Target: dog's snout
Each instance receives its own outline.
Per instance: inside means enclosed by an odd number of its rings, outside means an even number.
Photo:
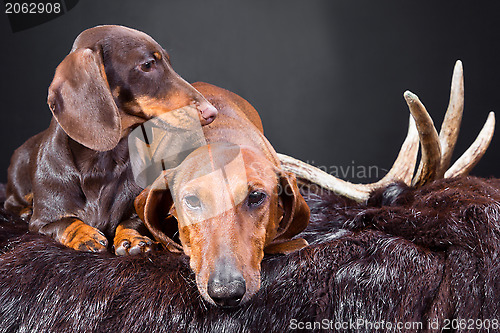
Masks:
[[[241,273],[231,265],[224,265],[211,274],[208,281],[207,290],[208,294],[216,304],[222,307],[235,307],[240,303],[246,291],[246,286],[245,281]]]
[[[202,125],[207,125],[213,122],[213,121],[217,116],[218,112],[216,108],[209,103],[202,103],[199,108],[202,120]]]
[[[208,284],[208,294],[216,304],[222,307],[233,307],[238,305],[241,301],[246,291],[245,281],[241,278],[230,282],[224,283],[216,279],[211,279]]]

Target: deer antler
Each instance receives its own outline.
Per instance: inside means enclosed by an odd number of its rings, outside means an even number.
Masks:
[[[419,143],[419,137],[416,125],[414,119],[410,116],[408,132],[406,138],[401,147],[400,152],[392,167],[386,175],[376,183],[366,184],[354,184],[335,177],[317,168],[299,160],[283,154],[278,154],[280,160],[285,171],[290,171],[296,174],[297,177],[307,180],[333,192],[352,199],[360,201],[366,200],[374,189],[385,186],[397,180],[403,180],[407,185],[411,183],[413,172],[417,158]]]
[[[436,140],[436,131],[432,123],[432,120],[419,122],[417,119],[417,126],[424,127],[419,132],[422,149],[422,159],[418,170],[412,182],[413,186],[418,187],[437,179],[454,177],[468,174],[482,157],[487,149],[494,134],[495,120],[494,112],[490,113],[484,126],[474,143],[468,149],[455,163],[452,167],[448,169],[457,139],[463,112],[464,98],[463,68],[461,61],[457,61],[455,65],[452,81],[450,95],[450,100],[439,135],[439,140]],[[409,92],[405,92],[405,97],[410,107],[410,111],[415,118],[415,116],[412,106],[426,110],[417,96]]]
[[[452,78],[449,103],[441,129],[439,136],[441,149],[441,165],[438,173],[438,177],[442,177],[450,164],[455,145],[458,137],[464,106],[464,91],[463,68],[462,63],[459,59],[455,65]]]
[[[486,122],[475,141],[473,143],[463,154],[444,174],[444,178],[449,178],[458,176],[468,174],[483,156],[491,142],[494,133],[495,123],[495,116],[494,112],[490,112]]]
[[[307,180],[340,195],[348,197],[358,201],[366,201],[373,190],[384,186],[396,181],[402,181],[415,187],[419,187],[437,179],[465,175],[474,167],[484,154],[490,143],[494,132],[495,120],[494,112],[490,112],[487,121],[477,138],[467,151],[448,169],[456,142],[462,117],[464,101],[463,69],[461,61],[457,61],[453,73],[449,103],[439,136],[436,130],[432,119],[419,99],[416,95],[408,91],[403,94],[411,114],[407,137],[401,147],[400,152],[390,171],[378,182],[370,184],[354,184],[337,178],[315,167],[293,158],[282,154],[278,154],[284,169],[293,172],[299,177]],[[422,147],[421,161],[417,171],[413,177],[417,156],[419,139]]]

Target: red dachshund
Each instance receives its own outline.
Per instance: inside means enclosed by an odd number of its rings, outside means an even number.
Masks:
[[[177,167],[166,171],[136,199],[136,209],[155,238],[173,252],[184,251],[190,258],[190,264],[195,274],[198,288],[204,299],[222,306],[234,306],[248,299],[257,292],[260,286],[260,266],[264,253],[287,253],[308,245],[304,239],[291,239],[305,228],[309,221],[310,211],[297,186],[295,175],[281,170],[281,164],[273,148],[264,136],[260,119],[255,109],[244,99],[226,90],[204,83],[194,83],[194,87],[203,94],[208,101],[218,109],[218,119],[202,129],[208,144],[195,150]]]

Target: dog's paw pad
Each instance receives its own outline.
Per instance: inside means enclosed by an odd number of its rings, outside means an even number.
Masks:
[[[129,255],[136,255],[136,254],[149,252],[153,250],[156,244],[148,237],[140,235],[138,232],[132,229],[122,229],[115,237],[114,242],[115,254],[120,256]]]

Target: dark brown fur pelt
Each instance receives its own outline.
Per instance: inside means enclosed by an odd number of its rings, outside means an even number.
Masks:
[[[6,197],[6,185],[0,183],[0,203],[4,204],[2,203],[5,201]]]
[[[207,304],[198,294],[187,256],[162,252],[128,257],[78,252],[67,248],[42,235],[28,233],[22,222],[12,223],[16,218],[2,213],[0,226],[0,332],[230,332],[286,332],[302,323],[305,331],[326,331],[321,328],[346,332],[374,332],[374,328],[354,325],[359,320],[374,324],[420,322],[425,332],[431,323],[445,324],[445,319],[500,319],[500,218],[500,181],[468,178],[439,181],[416,191],[398,183],[375,193],[367,205],[358,204],[312,188],[305,188],[304,195],[312,211],[310,226],[301,235],[312,245],[294,254],[266,257],[262,263],[262,288],[249,302],[235,309],[223,309]],[[413,329],[401,329],[402,333],[420,331],[418,326]],[[475,331],[468,327],[460,332]]]

